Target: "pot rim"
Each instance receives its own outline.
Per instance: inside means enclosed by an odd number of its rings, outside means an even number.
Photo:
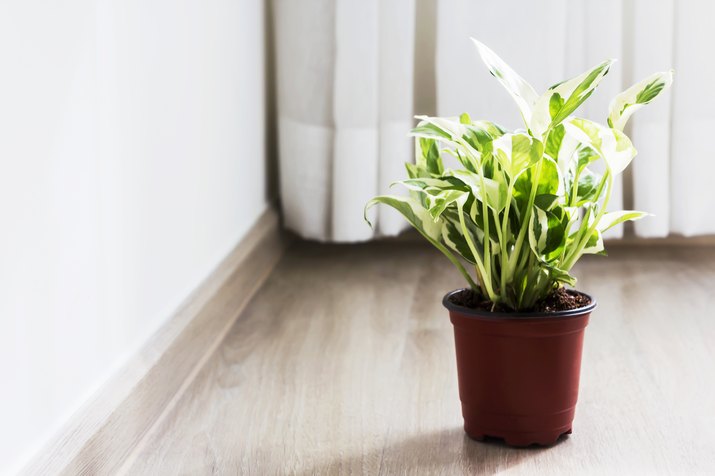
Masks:
[[[451,312],[458,312],[466,317],[482,319],[505,320],[524,320],[550,318],[562,318],[582,316],[593,311],[597,306],[597,301],[589,294],[573,289],[569,290],[590,298],[591,302],[587,305],[579,308],[552,312],[494,312],[475,309],[465,307],[454,304],[448,299],[453,295],[468,289],[466,288],[460,288],[449,292],[444,296],[442,302],[443,306]]]

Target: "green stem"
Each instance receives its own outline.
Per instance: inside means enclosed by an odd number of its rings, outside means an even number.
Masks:
[[[525,216],[518,235],[514,250],[509,259],[509,274],[511,275],[516,268],[517,260],[522,248],[525,235],[530,222],[531,215],[540,176],[542,164],[541,160],[537,163],[535,172],[533,177],[529,200],[526,210]]]
[[[504,239],[507,235],[507,228],[509,221],[509,216],[511,203],[511,199],[513,187],[513,183],[510,182],[507,191],[507,202],[505,207],[504,216],[501,225],[500,239],[501,247],[501,278],[500,289],[503,300],[507,300],[506,289],[506,281],[508,266],[508,253],[506,240]],[[498,225],[496,230],[499,230]],[[496,220],[497,223],[500,223]]]
[[[610,170],[606,172],[597,192],[596,198],[599,196],[603,189],[604,182],[607,182],[607,191],[602,205],[591,226],[588,227],[586,233],[579,237],[578,245],[574,249],[574,250],[567,258],[563,269],[569,271],[574,264],[581,256],[583,250],[591,236],[596,229],[606,209],[611,196],[613,181]]]
[[[467,228],[464,217],[463,205],[458,202],[458,211],[461,228],[468,246],[474,257],[477,269],[478,280],[481,274],[480,284],[481,282],[484,286],[483,290],[487,292],[489,299],[494,302],[495,296],[492,288],[490,275],[486,271],[484,265],[481,260],[474,244],[471,238],[471,234]]]
[[[481,154],[476,150],[462,138],[456,141],[463,147],[467,157],[479,176],[481,189],[482,201],[482,211],[484,226],[483,251],[483,262],[480,261],[476,248],[469,235],[464,221],[462,207],[459,205],[460,224],[465,235],[466,240],[471,251],[475,258],[478,280],[481,274],[480,282],[488,294],[489,298],[492,302],[497,302],[498,298],[494,293],[492,286],[492,265],[491,260],[489,220],[487,198],[487,194],[480,156]]]
[[[492,271],[491,258],[491,251],[490,247],[491,245],[489,225],[489,217],[487,199],[487,192],[484,180],[482,167],[480,162],[479,167],[479,175],[482,194],[482,211],[484,226],[484,233],[485,235],[483,239],[484,258],[485,268],[489,269],[489,277],[491,282]]]

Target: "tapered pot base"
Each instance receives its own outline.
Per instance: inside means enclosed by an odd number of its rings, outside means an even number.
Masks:
[[[542,446],[546,447],[555,445],[562,436],[573,433],[571,428],[552,431],[530,432],[526,433],[522,432],[512,432],[506,433],[493,430],[477,428],[471,428],[465,423],[464,429],[468,437],[476,441],[482,442],[486,440],[495,439],[502,440],[506,445],[514,447]]]
[[[555,444],[562,435],[571,433],[575,410],[575,406],[553,413],[533,414],[528,416],[522,415],[493,413],[480,410],[462,403],[462,412],[465,424],[464,428],[469,437],[478,441],[494,438],[503,440],[508,446],[523,447],[534,445],[549,446]]]

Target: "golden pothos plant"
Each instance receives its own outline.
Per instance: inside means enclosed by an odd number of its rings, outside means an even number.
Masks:
[[[410,190],[409,196],[384,195],[373,198],[365,208],[381,203],[394,207],[432,244],[454,264],[472,289],[496,305],[518,311],[529,310],[556,288],[576,281],[569,271],[583,254],[604,252],[602,233],[623,221],[640,219],[648,214],[638,211],[607,211],[615,177],[625,169],[637,153],[623,129],[632,113],[650,102],[672,84],[673,71],[655,73],[617,95],[611,103],[605,125],[571,115],[591,94],[608,72],[613,60],[607,60],[573,78],[556,84],[540,95],[491,50],[478,41],[473,40],[483,61],[516,102],[524,122],[525,129],[508,131],[493,122],[471,119],[466,113],[457,118],[416,116],[419,122],[409,135],[415,137],[416,163],[406,163],[408,179],[394,182]],[[462,167],[448,170],[442,162],[443,154],[453,155]],[[597,160],[605,163],[605,173],[597,173],[592,166]]]

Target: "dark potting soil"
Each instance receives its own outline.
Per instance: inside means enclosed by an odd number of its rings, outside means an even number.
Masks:
[[[561,287],[555,290],[544,299],[540,301],[531,309],[521,312],[554,312],[575,309],[586,306],[591,302],[588,297],[575,291]],[[498,305],[494,308],[492,302],[484,299],[481,295],[470,289],[466,289],[449,297],[451,303],[468,308],[488,311],[505,312],[515,312],[506,306]]]

